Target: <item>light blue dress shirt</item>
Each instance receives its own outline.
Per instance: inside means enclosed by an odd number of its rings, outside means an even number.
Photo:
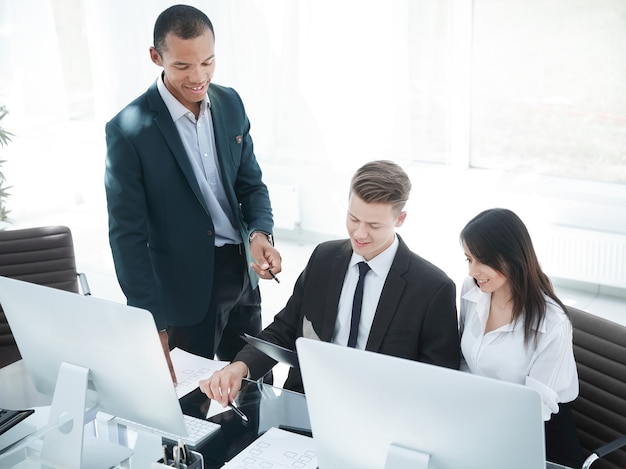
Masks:
[[[243,241],[236,227],[235,217],[228,202],[219,170],[212,118],[210,110],[210,102],[207,95],[202,102],[198,118],[174,97],[166,87],[160,75],[157,82],[158,90],[166,105],[176,126],[198,182],[205,202],[209,210],[214,225],[215,235],[215,245],[219,247],[225,244],[239,244]]]

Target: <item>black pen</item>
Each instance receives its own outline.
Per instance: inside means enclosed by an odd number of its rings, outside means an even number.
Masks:
[[[275,281],[278,283],[280,283],[280,281],[272,271],[269,267],[267,270]]]
[[[248,423],[249,422],[248,418],[236,405],[234,401],[230,403],[230,405],[232,409],[244,422],[244,423]]]

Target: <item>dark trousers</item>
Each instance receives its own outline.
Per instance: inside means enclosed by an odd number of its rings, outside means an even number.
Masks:
[[[584,461],[579,439],[571,410],[569,404],[565,403],[559,403],[559,413],[552,415],[550,420],[545,422],[546,460],[555,463],[576,469],[580,469]]]
[[[211,359],[215,358],[230,362],[245,343],[240,337],[244,332],[253,335],[258,335],[262,328],[261,309],[261,300],[259,288],[251,289],[243,246],[235,245],[226,245],[216,249],[211,303],[207,314],[199,324],[181,327],[168,327],[169,344],[171,348],[178,347],[191,353]]]

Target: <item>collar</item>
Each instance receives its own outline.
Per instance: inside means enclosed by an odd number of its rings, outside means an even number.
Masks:
[[[173,120],[176,121],[182,117],[189,114],[191,112],[179,101],[174,96],[167,88],[163,79],[163,74],[160,74],[157,80],[157,88]],[[201,102],[200,115],[207,111],[206,110],[210,108],[210,100],[207,93]]]
[[[386,277],[390,269],[399,246],[399,243],[397,235],[395,235],[392,244],[382,252],[370,260],[366,261],[362,256],[353,252],[349,264],[349,268],[351,268],[359,262],[363,261],[367,263],[372,271],[379,277]]]
[[[475,304],[475,309],[481,325],[482,330],[484,331],[488,317],[491,297],[491,293],[482,292],[479,287],[473,284],[473,279],[471,279],[472,283],[472,287],[464,294],[462,295],[462,299]],[[499,332],[513,332],[522,329],[523,325],[523,321],[519,320],[518,321],[504,325],[497,329]]]
[[[476,310],[484,331],[489,311],[491,294],[482,292],[479,287],[474,284],[462,297],[463,299],[476,304]],[[523,317],[520,317],[516,322],[505,325],[499,328],[500,331],[518,331],[523,329]],[[541,334],[546,332],[546,320],[544,319],[540,324],[538,330]],[[547,308],[550,308],[550,303],[548,300]]]

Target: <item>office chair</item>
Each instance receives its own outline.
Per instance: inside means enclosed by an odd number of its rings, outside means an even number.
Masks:
[[[585,460],[583,464],[582,469],[588,469],[594,462],[603,457],[626,445],[626,435],[623,436],[596,450]]]
[[[577,365],[580,389],[578,398],[571,403],[571,407],[583,451],[583,456],[588,457],[599,451],[604,455],[593,464],[593,469],[621,469],[626,467],[626,450],[609,446],[626,434],[626,327],[593,314],[571,307],[567,307],[573,327],[573,336],[574,353]],[[599,450],[608,447],[613,449],[608,452]]]
[[[64,226],[44,226],[32,228],[0,231],[0,275],[24,281],[47,286],[71,292],[90,295],[90,290],[85,274],[77,272],[72,234],[69,228]],[[10,329],[9,325],[0,304],[0,368],[18,360],[21,356]]]

